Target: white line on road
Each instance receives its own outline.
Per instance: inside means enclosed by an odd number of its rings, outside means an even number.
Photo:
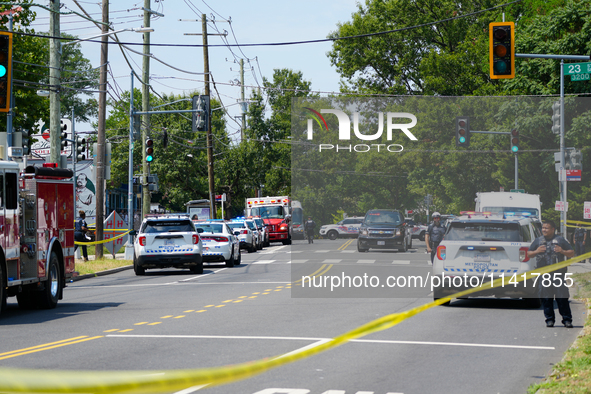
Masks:
[[[259,260],[257,261],[256,261],[250,264],[270,264],[276,261],[277,260]]]
[[[375,260],[358,260],[357,262],[359,263],[368,264],[375,263]]]
[[[410,260],[400,260],[396,261],[392,261],[394,262],[391,264],[402,265],[409,265],[411,263]]]
[[[291,264],[301,264],[306,262],[309,260],[291,260]]]
[[[326,259],[321,263],[324,264],[333,264],[338,263],[342,261],[341,259]]]
[[[184,339],[243,339],[266,340],[284,340],[307,341],[315,342],[305,347],[307,348],[317,346],[322,343],[326,343],[332,339],[330,338],[298,337],[253,336],[229,336],[207,335],[148,335],[126,334],[107,334],[106,337],[131,338],[161,338]],[[446,346],[474,347],[497,348],[535,350],[555,350],[555,347],[545,346],[512,345],[494,344],[465,343],[451,342],[412,341],[383,340],[351,339],[350,342],[365,343],[390,344],[415,345]],[[301,351],[303,348],[291,352],[290,354]]]

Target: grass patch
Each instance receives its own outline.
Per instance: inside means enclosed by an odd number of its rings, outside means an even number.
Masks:
[[[571,347],[566,353],[562,361],[555,366],[551,374],[547,377],[543,383],[533,385],[528,388],[528,394],[538,394],[591,393],[591,317],[587,317],[582,333]],[[586,302],[587,308],[591,308],[591,273],[576,273],[572,275],[577,287],[574,297],[582,300]]]
[[[101,260],[90,260],[86,262],[82,260],[76,260],[75,265],[75,271],[79,273],[79,275],[92,274],[102,271],[108,270],[121,267],[126,266],[132,265],[132,260],[116,259],[109,258],[105,258]]]

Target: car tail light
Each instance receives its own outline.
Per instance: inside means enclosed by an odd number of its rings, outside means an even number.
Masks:
[[[446,247],[442,245],[441,245],[437,247],[437,258],[440,260],[445,260],[446,258]]]
[[[242,230],[241,229],[240,234],[248,234],[248,230]]]
[[[519,261],[521,262],[525,262],[529,261],[528,248],[526,247],[521,247],[519,250]]]
[[[193,234],[192,237],[193,244],[198,244],[199,242],[199,235],[197,234]]]
[[[144,236],[140,236],[139,239],[139,244],[142,246],[146,246],[146,237]]]
[[[226,237],[215,237],[215,240],[218,242],[228,242],[228,238]]]

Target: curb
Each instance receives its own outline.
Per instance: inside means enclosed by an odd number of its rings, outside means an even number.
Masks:
[[[89,274],[80,275],[75,277],[70,278],[70,282],[73,282],[78,281],[84,279],[102,276],[115,273],[133,268],[133,265],[127,265],[129,266],[125,266],[112,269]]]

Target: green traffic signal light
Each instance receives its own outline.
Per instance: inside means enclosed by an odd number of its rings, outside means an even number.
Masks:
[[[150,138],[148,138],[145,143],[146,149],[146,162],[150,163],[151,162],[152,162],[154,158],[153,153],[154,153],[153,140]]]

